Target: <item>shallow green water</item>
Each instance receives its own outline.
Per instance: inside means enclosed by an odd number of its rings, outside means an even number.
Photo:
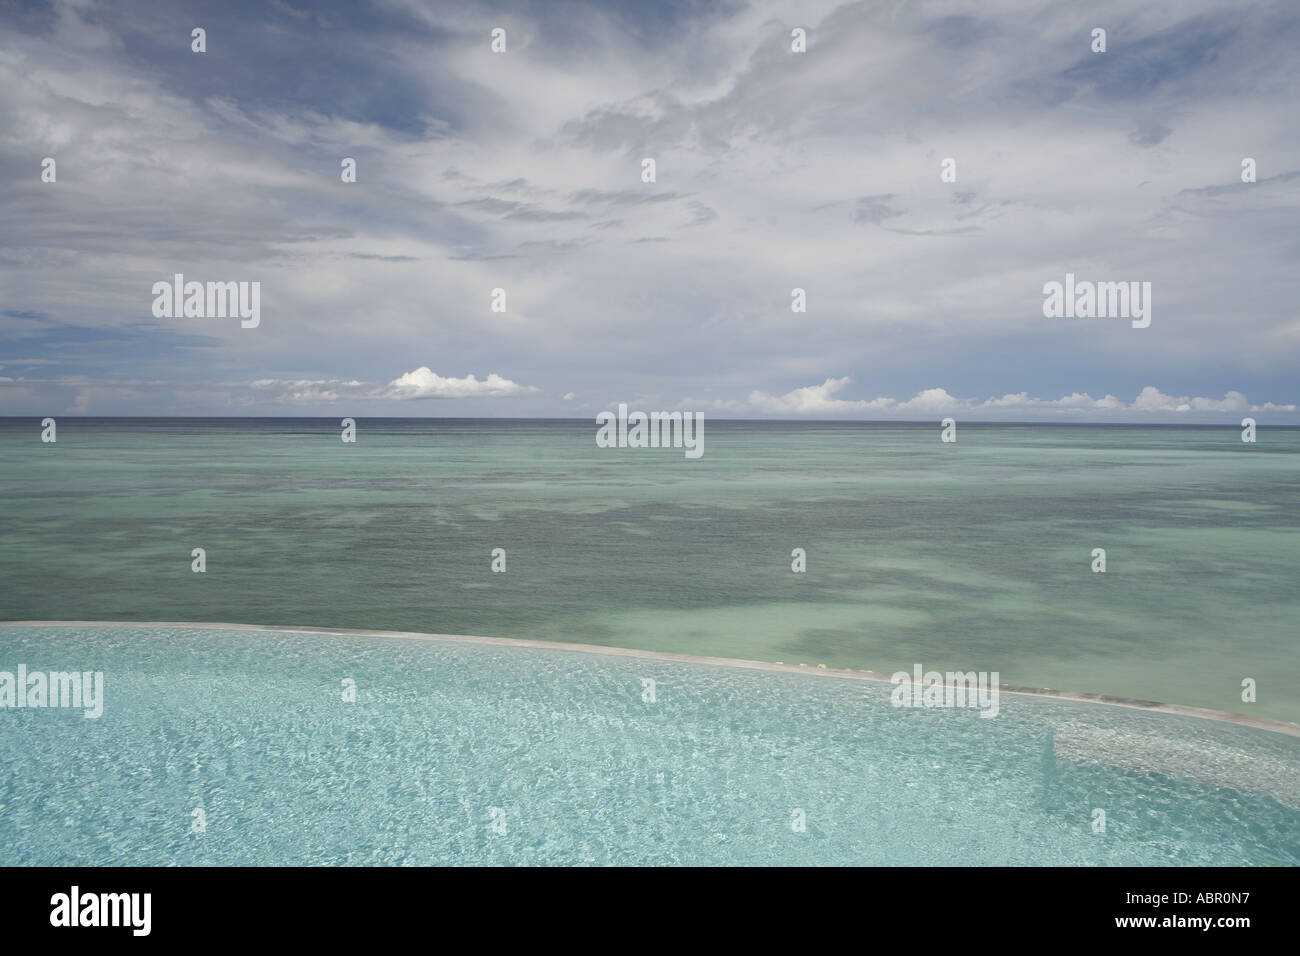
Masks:
[[[1256,445],[1241,444],[1239,429],[962,425],[957,444],[940,443],[938,426],[706,422],[704,458],[689,462],[678,449],[597,449],[593,422],[360,420],[357,444],[341,443],[337,420],[82,420],[60,419],[57,444],[42,444],[35,419],[0,420],[0,619],[184,620],[411,630],[571,641],[843,667],[998,671],[1005,682],[1149,698],[1300,722],[1297,561],[1300,557],[1300,430],[1261,429]],[[792,574],[790,552],[807,549],[808,573]],[[1242,678],[1258,681],[1258,703],[1241,702]],[[493,548],[507,549],[507,573],[489,570]],[[206,548],[207,572],[192,574],[190,551]],[[1095,547],[1107,549],[1107,573],[1089,571]]]

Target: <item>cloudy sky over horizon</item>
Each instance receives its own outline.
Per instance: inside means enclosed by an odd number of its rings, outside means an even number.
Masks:
[[[618,403],[736,417],[1149,421],[1300,423],[1300,134],[1299,7],[1287,2],[1054,3],[1043,0],[832,2],[328,2],[0,3],[0,415],[99,414],[591,416]],[[1151,282],[1151,326],[1134,329],[1127,318],[1045,318],[1043,286],[1070,273],[1082,280]],[[261,320],[154,317],[152,286],[179,273],[188,280],[261,282]],[[340,181],[342,158],[356,158],[357,183]],[[807,53],[791,52],[793,28],[807,30]],[[806,290],[807,312],[791,312],[791,289]],[[1106,28],[1106,53],[1091,52],[1093,28]],[[206,30],[206,53],[191,52],[192,28]],[[57,182],[41,182],[43,158],[56,159]],[[955,159],[957,182],[940,181],[941,161]],[[1257,181],[1241,182],[1243,158],[1255,159]],[[656,182],[641,181],[644,157],[656,160]],[[506,52],[489,49],[496,27],[506,30]],[[506,312],[490,310],[495,288],[506,290]]]

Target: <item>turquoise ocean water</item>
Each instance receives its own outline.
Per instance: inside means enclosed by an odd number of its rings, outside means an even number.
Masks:
[[[1261,428],[1257,444],[1242,444],[1238,427],[960,426],[957,444],[940,443],[938,425],[706,422],[704,458],[688,461],[679,449],[599,449],[592,421],[358,420],[358,442],[343,444],[337,419],[122,420],[59,418],[57,443],[42,443],[36,419],[0,419],[0,620],[206,621],[402,630],[556,640],[851,668],[999,671],[1004,682],[1189,704],[1300,722],[1300,656],[1295,653],[1300,606],[1299,430]],[[793,548],[807,550],[807,574],[791,573]],[[1106,548],[1107,573],[1091,573],[1091,551]],[[206,548],[207,572],[191,572],[191,549]],[[1258,702],[1241,701],[1242,679],[1257,680]],[[490,572],[494,548],[506,549],[507,573]]]

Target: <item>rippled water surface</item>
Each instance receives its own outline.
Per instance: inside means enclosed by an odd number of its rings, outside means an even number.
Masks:
[[[1114,707],[1003,695],[999,717],[983,720],[976,711],[893,709],[885,683],[538,648],[364,636],[189,628],[0,626],[0,669],[104,671],[104,716],[54,709],[0,709],[0,864],[656,864],[1300,864],[1300,739],[1227,724]],[[643,701],[643,677],[655,680],[655,702]],[[356,681],[357,700],[343,702],[344,680]],[[806,814],[806,833],[791,828],[796,809]],[[1105,811],[1105,833],[1092,830],[1097,809]],[[204,832],[191,832],[202,809]]]
[[[705,422],[705,457],[690,462],[679,449],[599,449],[592,421],[359,420],[356,444],[342,444],[337,419],[83,419],[60,417],[56,444],[42,444],[38,419],[0,419],[0,620],[194,621],[397,630],[563,641],[880,671],[927,669],[999,672],[1006,683],[1168,701],[1300,723],[1300,655],[1295,654],[1300,556],[1300,430],[1261,427],[1256,444],[1242,444],[1239,427],[959,426],[957,444],[943,444],[935,424]],[[190,572],[194,547],[207,549],[207,573]],[[507,574],[489,570],[495,547],[508,553]],[[791,573],[792,549],[807,551],[807,573]],[[1090,571],[1094,548],[1107,551],[1106,574]],[[1246,677],[1259,685],[1255,703],[1240,699]]]

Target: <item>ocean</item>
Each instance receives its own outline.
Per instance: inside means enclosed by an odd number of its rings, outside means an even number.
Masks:
[[[1300,562],[1300,429],[1261,428],[1255,444],[1242,443],[1239,426],[960,425],[956,443],[941,443],[939,424],[706,421],[704,457],[690,461],[680,449],[597,448],[595,420],[357,419],[356,443],[343,443],[339,418],[119,419],[58,417],[56,443],[44,443],[38,418],[0,418],[0,620],[184,621],[380,629],[562,641],[842,668],[998,672],[1003,683],[1150,699],[1300,723],[1297,566]],[[794,548],[806,552],[806,572],[792,572]],[[1106,572],[1092,571],[1097,547],[1106,550]],[[205,572],[192,571],[195,548],[205,549]],[[1244,680],[1254,681],[1257,701],[1242,701]],[[504,573],[493,572],[494,550],[504,549]]]

